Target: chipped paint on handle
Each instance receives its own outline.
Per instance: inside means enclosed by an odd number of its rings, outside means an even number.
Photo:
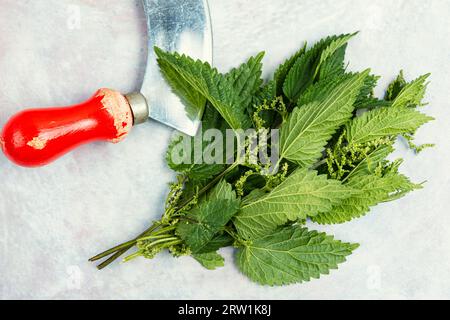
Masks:
[[[94,141],[103,140],[116,143],[124,139],[133,126],[133,116],[128,102],[124,96],[118,92],[108,89],[100,89],[92,98],[83,103],[68,107],[59,107],[47,109],[32,109],[23,111],[12,117],[3,129],[0,138],[0,144],[6,156],[16,164],[27,167],[44,166],[80,145]]]

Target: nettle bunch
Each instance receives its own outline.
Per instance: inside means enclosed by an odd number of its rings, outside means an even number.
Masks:
[[[339,224],[366,215],[372,206],[399,198],[422,186],[412,182],[398,170],[402,160],[391,161],[387,158],[394,150],[394,143],[399,135],[405,137],[410,147],[418,152],[429,145],[417,146],[412,143],[413,136],[418,128],[433,119],[419,111],[425,93],[427,74],[408,84],[401,73],[389,87],[383,100],[374,96],[373,91],[379,78],[367,70],[357,73],[348,72],[344,60],[347,43],[355,34],[327,37],[310,48],[303,47],[279,67],[270,81],[264,82],[261,78],[263,52],[251,58],[239,67],[225,74],[221,74],[207,63],[196,61],[186,56],[155,49],[161,70],[173,90],[189,108],[202,108],[206,105],[202,129],[214,128],[223,131],[230,129],[279,130],[278,159],[271,171],[262,163],[247,163],[241,159],[231,163],[203,163],[181,164],[173,162],[173,150],[181,143],[180,136],[170,143],[167,159],[168,166],[178,173],[177,181],[171,185],[163,217],[138,237],[90,259],[94,261],[108,257],[98,268],[104,267],[135,245],[138,250],[124,260],[140,256],[151,258],[163,250],[168,250],[175,256],[190,255],[206,268],[211,269],[223,266],[224,260],[217,250],[230,246],[236,248],[236,262],[240,270],[252,280],[264,285],[283,285],[308,281],[338,267],[359,245],[339,241],[327,234],[309,230],[305,224]],[[274,148],[269,139],[268,148]]]

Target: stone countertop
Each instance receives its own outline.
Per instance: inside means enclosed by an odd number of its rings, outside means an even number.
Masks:
[[[378,206],[366,217],[341,226],[310,227],[326,231],[343,240],[361,243],[360,247],[339,270],[310,283],[274,288],[257,286],[241,275],[233,263],[232,250],[225,249],[226,266],[216,271],[206,271],[189,257],[175,259],[164,253],[152,261],[138,259],[126,264],[117,263],[99,273],[87,258],[135,235],[160,215],[168,183],[174,177],[162,161],[171,130],[154,122],[137,127],[124,143],[116,145],[97,143],[83,147],[47,167],[32,170],[16,167],[0,156],[0,298],[65,299],[214,299],[238,298],[259,299],[343,299],[450,298],[450,167],[448,163],[450,125],[450,2],[446,0],[321,0],[210,0],[214,34],[214,63],[219,69],[225,71],[261,50],[266,50],[264,76],[269,77],[275,67],[306,41],[313,42],[327,35],[361,30],[360,34],[352,40],[348,50],[349,68],[357,70],[371,66],[374,73],[382,76],[379,94],[402,68],[409,80],[427,72],[432,73],[427,99],[431,105],[425,111],[438,119],[418,132],[418,142],[435,142],[438,146],[415,156],[400,145],[399,152],[406,160],[401,170],[418,182],[427,180],[426,188],[395,202]],[[26,107],[64,105],[85,100],[99,87],[110,87],[127,93],[140,87],[146,58],[146,28],[139,0],[60,0],[30,1],[0,0],[0,127],[16,112]]]

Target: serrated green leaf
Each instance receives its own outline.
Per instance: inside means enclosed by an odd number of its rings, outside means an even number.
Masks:
[[[415,189],[421,188],[421,186],[412,183],[404,175],[398,174],[390,174],[384,177],[380,177],[376,175],[362,175],[354,177],[348,181],[346,185],[359,192],[355,193],[350,197],[344,200],[338,205],[334,206],[332,210],[310,218],[315,222],[322,224],[340,224],[365,215],[369,212],[370,207],[374,206],[381,202],[389,201],[398,198]]]
[[[293,55],[282,64],[279,66],[274,75],[274,82],[275,86],[276,96],[279,96],[283,94],[283,86],[285,82],[287,76],[290,71],[299,57],[303,55],[306,51],[306,47],[307,45],[306,42],[302,48],[301,48]]]
[[[319,76],[319,80],[328,79],[341,76],[345,73],[345,56],[347,47],[347,43],[340,48],[328,59],[320,66]]]
[[[329,37],[318,42],[315,46],[299,56],[294,64],[290,69],[283,86],[283,91],[285,95],[290,101],[295,103],[303,92],[312,84],[313,84],[322,64],[340,48],[345,45],[352,35],[343,35],[337,36]]]
[[[221,163],[216,164],[196,163],[194,151],[194,138],[188,136],[180,133],[176,138],[175,136],[169,144],[166,156],[166,162],[171,169],[177,172],[182,173],[190,179],[193,180],[198,181],[210,179],[223,171],[226,166]],[[184,152],[187,152],[186,161],[174,161],[176,155],[178,159],[185,159]],[[203,142],[203,147],[210,145]],[[184,143],[188,141],[188,145]],[[199,135],[202,133],[199,130]]]
[[[278,285],[285,285],[304,282],[313,279],[318,279],[321,275],[328,274],[333,269],[337,269],[338,265],[346,261],[346,256],[350,255],[359,245],[341,242],[328,235],[314,231],[309,231],[305,228],[291,226],[276,231],[272,234],[253,241],[237,251],[236,256],[237,264],[240,270],[252,280],[260,284],[273,286]]]
[[[197,250],[197,253],[208,253],[216,251],[221,248],[230,246],[234,243],[234,239],[229,235],[226,233],[219,234],[221,233],[219,233],[203,246]]]
[[[394,149],[391,144],[383,144],[374,149],[372,152],[368,153],[364,160],[357,164],[348,174],[344,180],[348,180],[360,176],[369,175],[374,174],[375,170],[378,166],[384,162],[388,155],[392,153]]]
[[[414,107],[422,105],[422,101],[424,97],[426,90],[427,84],[426,82],[430,74],[427,74],[422,76],[408,84],[404,86],[398,95],[394,100],[392,104],[392,108],[410,107]]]
[[[343,47],[347,45],[348,41],[358,33],[352,33],[354,34],[349,34],[343,35],[338,37],[329,44],[322,52],[320,57],[319,64],[315,71],[314,78],[316,77],[320,70],[320,67],[328,60],[333,57],[336,52]]]
[[[207,196],[202,199],[199,204],[187,213],[185,219],[182,219],[177,228],[177,233],[185,242],[189,247],[193,253],[204,253],[211,250],[208,249],[215,245],[211,241],[222,242],[223,238],[217,239],[224,227],[238,211],[240,207],[240,202],[230,184],[223,180],[211,190]]]
[[[198,60],[196,61],[187,56],[176,53],[171,53],[165,52],[158,48],[155,48],[159,63],[168,65],[196,91],[205,97],[217,110],[227,122],[232,129],[245,129],[251,126],[251,121],[246,112],[248,105],[251,101],[253,95],[261,83],[261,73],[263,53],[249,59],[247,63],[225,75],[220,74],[216,69],[211,67],[208,63],[204,63]]]
[[[213,239],[215,235],[223,229],[223,228],[238,211],[240,206],[238,200],[220,200],[204,201],[190,211],[187,216],[188,221],[183,220],[178,224],[177,233],[186,243],[193,253],[196,253],[200,251]]]
[[[171,169],[177,172],[182,173],[192,180],[198,181],[203,180],[207,180],[212,178],[223,171],[226,166],[222,162],[215,164],[208,164],[195,158],[195,145],[199,140],[203,151],[210,146],[212,146],[214,142],[203,141],[203,132],[209,129],[218,129],[222,132],[229,128],[223,120],[218,111],[208,104],[205,109],[202,121],[202,125],[197,134],[196,137],[191,137],[181,133],[174,136],[169,144],[166,156],[166,162]],[[186,160],[180,163],[179,159]],[[188,155],[183,155],[185,151]]]
[[[209,270],[214,270],[220,267],[224,267],[224,259],[221,255],[216,252],[210,252],[208,253],[194,254],[193,257],[196,260],[204,267]]]
[[[251,107],[257,106],[260,105],[266,101],[271,101],[277,97],[276,89],[275,87],[276,85],[274,80],[271,80],[258,89],[255,94],[253,98],[252,105]],[[253,114],[254,111],[255,110],[251,108],[251,114]]]
[[[232,86],[234,98],[237,105],[246,108],[250,105],[254,96],[258,91],[263,82],[261,78],[262,72],[262,64],[261,62],[265,53],[261,52],[256,56],[251,58],[245,63],[244,63],[238,68],[233,69],[225,75],[226,83]],[[233,127],[234,129],[245,128],[247,127]]]
[[[380,77],[378,76],[372,75],[368,75],[364,81],[359,93],[358,94],[354,105],[356,109],[368,108],[368,105],[373,104],[376,100],[380,101],[379,100],[373,97],[373,93],[374,89],[376,86]]]
[[[247,195],[242,199],[242,205],[249,204],[268,194],[269,193],[265,190],[259,189],[254,189]]]
[[[367,97],[369,98],[365,98],[361,99],[358,103],[355,103],[355,109],[367,109],[369,110],[382,107],[389,107],[393,104],[391,102],[373,97]]]
[[[317,175],[317,172],[304,169],[299,169],[288,177],[285,181],[275,188],[269,193],[251,202],[244,203],[238,214],[234,217],[233,221],[239,234],[246,239],[253,239],[261,237],[271,232],[281,225],[285,224],[289,221],[294,221],[328,211],[335,205],[339,204],[342,200],[350,196],[352,190],[342,185],[339,181],[329,179],[324,175]]]
[[[294,110],[285,124],[281,127],[280,142],[280,158],[289,160],[297,164],[302,167],[311,167],[321,155],[327,142],[340,126],[344,124],[352,115],[354,100],[363,82],[369,71],[366,71],[355,75],[344,81],[335,87],[330,93],[319,100],[304,106],[298,107]]]
[[[235,201],[237,200],[235,191],[232,189],[232,185],[224,180],[223,179],[208,193],[207,198],[208,201],[215,200],[219,200],[223,199],[228,200]]]
[[[193,165],[192,165],[187,175],[190,179],[193,179],[197,181],[202,180],[210,180],[214,177],[222,172],[226,167],[226,165],[222,164],[195,164]]]
[[[321,79],[309,87],[305,91],[299,98],[298,105],[304,105],[320,99],[327,96],[334,88],[342,82],[351,78],[355,74],[346,72],[336,73]],[[390,102],[373,97],[372,91],[375,87],[379,77],[372,75],[368,75],[364,81],[355,99],[354,106],[355,109],[361,109],[365,108],[370,109],[385,106],[391,106]]]
[[[388,101],[394,101],[395,99],[406,85],[407,85],[407,83],[404,77],[403,71],[400,71],[400,72],[396,79],[389,85],[385,95],[385,100]]]
[[[345,81],[349,80],[355,74],[351,74],[341,74],[340,76],[332,77],[328,77],[319,81],[315,83],[309,87],[305,91],[300,97],[297,104],[299,106],[305,105],[314,102],[320,101],[326,98],[337,86]]]
[[[161,72],[174,93],[177,95],[185,106],[188,114],[198,114],[201,116],[201,111],[203,111],[206,103],[206,98],[201,94],[197,91],[193,90],[190,84],[182,78],[172,66],[164,60],[159,60],[159,65]]]
[[[336,86],[355,75],[352,73],[346,73],[337,73],[333,76],[329,76],[316,82],[307,89],[300,97],[298,101],[298,105],[304,105],[319,100],[330,93]],[[378,81],[378,77],[373,75],[368,75],[364,81],[355,99],[354,105],[355,109],[362,109],[366,108],[369,109],[377,107],[389,106],[392,104],[387,101],[382,100],[372,97],[372,91]]]
[[[413,109],[404,107],[384,107],[369,111],[351,121],[346,127],[346,137],[349,144],[359,144],[369,142],[375,139],[395,135],[414,132],[422,125],[434,119]]]

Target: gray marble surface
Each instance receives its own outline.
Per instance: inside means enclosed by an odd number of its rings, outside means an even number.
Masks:
[[[214,33],[214,60],[217,67],[225,71],[258,51],[266,50],[265,77],[269,76],[276,66],[306,40],[313,41],[330,34],[360,30],[359,36],[351,41],[348,56],[351,69],[373,67],[373,72],[382,76],[379,93],[401,68],[410,79],[427,72],[433,72],[427,98],[430,104],[426,112],[438,119],[420,130],[418,142],[436,142],[438,147],[415,156],[400,144],[398,153],[407,159],[401,170],[418,182],[427,180],[426,188],[396,202],[378,206],[366,217],[341,226],[311,227],[327,231],[346,241],[359,242],[361,246],[338,271],[310,283],[277,288],[262,287],[254,284],[241,275],[233,264],[232,250],[222,250],[228,263],[218,271],[206,271],[189,257],[174,259],[165,253],[152,261],[141,259],[125,264],[115,264],[100,273],[86,258],[137,234],[153,219],[159,217],[168,183],[174,176],[164,165],[163,156],[171,130],[153,122],[137,127],[123,144],[115,145],[97,143],[85,146],[47,167],[32,170],[16,167],[0,156],[0,298],[67,299],[123,299],[240,298],[271,299],[450,298],[450,167],[448,161],[450,154],[450,63],[450,0],[210,0]],[[110,87],[126,92],[139,88],[146,56],[145,25],[139,1],[127,0],[0,0],[0,127],[13,114],[25,107],[72,104],[87,99],[98,87]]]

